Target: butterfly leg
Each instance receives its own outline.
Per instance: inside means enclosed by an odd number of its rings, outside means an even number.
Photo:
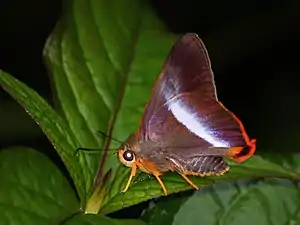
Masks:
[[[133,177],[136,175],[136,164],[133,164],[132,168],[131,169],[131,173],[125,188],[124,188],[122,192],[123,192],[123,193],[127,191],[129,187]]]
[[[160,177],[162,174],[161,172],[156,165],[156,164],[150,161],[144,160],[140,160],[137,164],[139,168],[140,169],[145,172],[148,173],[152,174],[156,178],[163,190],[165,196],[166,194],[167,196],[167,191],[165,186]]]
[[[181,176],[193,187],[197,190],[199,190],[199,187],[194,184],[185,174],[180,173]]]
[[[190,184],[191,186],[197,190],[199,190],[199,187],[194,184],[186,175],[187,174],[191,174],[187,171],[185,171],[183,166],[175,159],[171,158],[167,158],[170,162],[170,167],[172,171],[176,171],[178,173],[184,178],[186,182]]]
[[[154,175],[161,186],[163,190],[165,196],[167,196],[167,192],[166,188],[164,184],[160,178],[159,175]]]

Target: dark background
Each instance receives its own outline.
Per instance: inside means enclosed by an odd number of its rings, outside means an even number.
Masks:
[[[203,39],[211,58],[218,90],[219,99],[242,120],[248,132],[252,138],[257,138],[258,152],[282,152],[299,151],[298,143],[300,107],[298,99],[300,95],[299,79],[300,1],[296,0],[277,1],[256,1],[251,0],[235,1],[187,1],[157,0],[152,2],[157,13],[166,23],[171,30],[176,33],[195,32]],[[51,93],[47,73],[42,60],[42,50],[46,39],[51,32],[59,18],[62,10],[60,0],[29,0],[25,1],[17,0],[11,0],[0,4],[0,68],[26,83],[51,102]],[[41,131],[20,106],[7,95],[4,91],[0,90],[0,148],[15,145],[25,145],[43,150],[55,160],[55,152]]]

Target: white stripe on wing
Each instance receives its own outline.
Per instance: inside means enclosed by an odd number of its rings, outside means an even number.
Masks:
[[[179,98],[175,98],[168,103],[168,107],[171,111],[176,119],[188,129],[199,137],[203,139],[211,144],[216,147],[230,147],[230,143],[226,141],[222,140],[217,137],[217,131],[206,125],[204,120],[198,117],[196,112],[192,109]]]

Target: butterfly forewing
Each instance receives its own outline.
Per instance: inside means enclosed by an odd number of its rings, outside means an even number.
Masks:
[[[239,146],[245,146],[246,142],[239,121],[226,109],[218,102],[215,87],[213,74],[207,52],[205,47],[201,40],[194,34],[187,34],[177,41],[172,49],[152,92],[151,97],[146,107],[142,120],[139,135],[140,142],[146,141],[150,141],[177,154],[186,154],[186,151],[196,151],[197,154],[207,154],[207,150],[213,151],[213,147],[223,148],[227,148]],[[224,156],[227,151],[223,151]]]
[[[167,59],[152,91],[151,97],[148,102],[142,117],[139,132],[141,141],[148,139],[149,129],[153,130],[149,122],[156,113],[164,104],[172,99],[172,98],[181,94],[191,92],[195,90],[201,91],[203,96],[209,96],[212,98],[216,98],[215,88],[213,80],[213,75],[211,70],[210,63],[205,46],[196,34],[189,33],[180,38],[174,45]],[[168,117],[168,111],[164,117]]]

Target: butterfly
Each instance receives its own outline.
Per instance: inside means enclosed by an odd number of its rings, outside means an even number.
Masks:
[[[169,194],[161,178],[165,172],[172,171],[179,174],[193,187],[198,190],[197,186],[189,179],[188,175],[199,176],[222,175],[230,169],[224,158],[230,158],[237,162],[243,162],[252,156],[256,149],[256,139],[250,140],[241,121],[218,100],[210,60],[206,49],[200,38],[195,33],[187,33],[178,39],[173,46],[155,84],[150,98],[143,112],[138,131],[130,135],[126,142],[116,151],[120,162],[131,169],[131,173],[123,192],[127,191],[133,178],[136,174],[137,169],[154,176],[162,187],[164,195]]]

